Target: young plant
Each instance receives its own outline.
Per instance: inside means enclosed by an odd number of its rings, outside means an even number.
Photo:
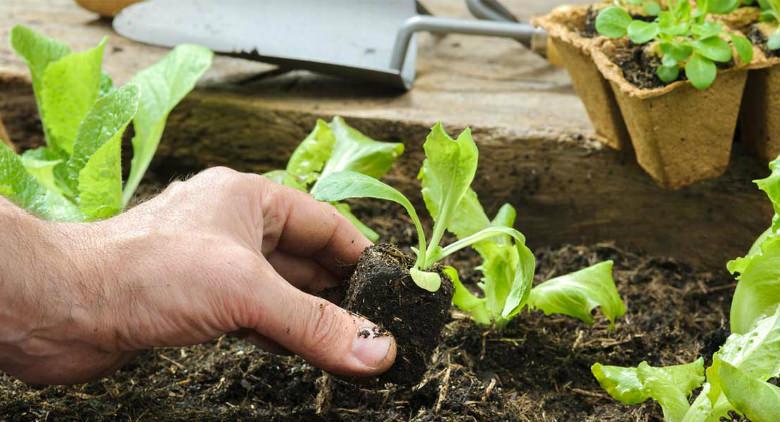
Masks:
[[[713,356],[713,362],[705,371],[702,358],[690,364],[655,369],[644,362],[634,368],[607,366],[597,363],[593,365],[592,372],[601,385],[613,398],[627,404],[636,404],[652,398],[662,406],[665,420],[671,422],[717,422],[733,410],[756,422],[771,422],[780,420],[780,388],[767,382],[771,378],[780,377],[780,222],[780,158],[771,164],[772,175],[756,183],[767,193],[776,211],[772,227],[760,237],[747,256],[730,262],[728,268],[739,280],[732,302],[730,318],[732,334]],[[702,391],[690,405],[688,399],[693,390],[700,387]]]
[[[653,0],[613,0],[613,5],[622,8],[626,10],[641,10],[645,15],[650,16],[657,16],[661,12],[662,8],[662,4]]]
[[[397,190],[370,177],[348,172],[337,173],[323,179],[313,193],[320,200],[335,201],[357,197],[369,197],[389,200],[399,203],[407,210],[416,228],[418,237],[417,259],[410,273],[415,283],[426,290],[435,291],[440,285],[439,275],[431,270],[435,264],[458,250],[471,246],[483,257],[483,263],[480,268],[483,274],[482,289],[485,297],[476,297],[460,282],[457,271],[451,267],[445,267],[444,272],[453,282],[455,289],[453,303],[465,311],[479,324],[503,327],[527,305],[541,309],[548,313],[565,313],[592,322],[591,310],[600,304],[610,319],[623,315],[625,308],[617,293],[611,276],[612,262],[606,262],[574,274],[549,281],[532,290],[536,259],[525,243],[525,237],[513,227],[516,216],[515,210],[508,204],[503,206],[493,221],[488,219],[475,193],[470,187],[476,173],[478,152],[468,128],[454,141],[438,123],[433,128],[423,146],[426,157],[419,174],[424,201],[434,223],[429,242],[417,213],[409,200]],[[459,240],[442,248],[440,244],[446,230],[456,234]]]
[[[212,53],[205,48],[191,45],[180,45],[159,62],[137,74],[131,82],[121,87],[114,87],[110,77],[101,70],[105,38],[95,48],[82,52],[72,52],[68,46],[19,25],[11,29],[11,47],[29,65],[34,93],[43,127],[47,146],[27,151],[20,156],[0,142],[0,194],[42,218],[61,221],[87,221],[103,219],[118,214],[128,205],[156,150],[164,130],[168,114],[193,87],[198,79],[210,66]],[[135,131],[132,141],[134,154],[127,183],[122,187],[121,154],[122,134],[132,121]]]
[[[477,324],[501,329],[527,306],[531,309],[540,309],[546,314],[563,314],[577,318],[589,324],[593,323],[592,310],[599,306],[611,324],[625,313],[625,306],[616,289],[612,275],[613,261],[603,262],[571,274],[560,276],[531,288],[535,271],[535,261],[530,250],[525,245],[522,256],[507,236],[498,236],[476,243],[472,247],[482,257],[480,290],[483,294],[479,298],[462,284],[454,270],[451,275],[455,289],[453,304],[464,312],[468,312]],[[514,227],[517,211],[509,204],[504,204],[491,222],[488,217],[475,192],[470,188],[459,205],[456,217],[448,229],[460,239],[466,239],[476,233],[489,227]],[[433,211],[435,207],[429,196],[423,195],[429,210]],[[424,168],[420,175],[424,188],[429,181]],[[515,291],[524,291],[522,295],[511,295]]]
[[[404,147],[401,143],[380,142],[369,138],[347,124],[342,118],[337,116],[329,123],[319,119],[311,133],[306,137],[296,149],[289,160],[285,170],[274,170],[264,175],[279,183],[306,192],[313,191],[321,179],[335,173],[350,170],[376,178],[380,178],[386,174],[399,156],[403,153]],[[355,217],[348,204],[336,202],[334,204],[338,211],[345,216],[367,237],[374,242],[378,240],[378,234]]]
[[[701,0],[697,2],[697,9],[693,8],[688,0],[671,0],[667,10],[660,11],[653,23],[632,18],[625,9],[615,6],[607,7],[600,12],[596,20],[596,28],[599,33],[610,38],[621,38],[627,36],[634,44],[646,44],[645,53],[658,56],[662,63],[656,70],[656,74],[664,83],[670,83],[679,79],[681,70],[685,70],[685,75],[696,89],[706,89],[715,81],[717,74],[717,63],[724,64],[731,62],[733,58],[732,46],[736,51],[740,61],[746,64],[752,60],[752,46],[746,37],[726,30],[719,24],[705,19],[710,14],[728,13],[740,5],[738,0]]]

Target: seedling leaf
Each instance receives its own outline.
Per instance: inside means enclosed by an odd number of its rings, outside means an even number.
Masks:
[[[622,8],[614,6],[611,6],[604,9],[598,14],[595,25],[598,32],[601,34],[611,38],[619,38],[625,36],[632,21],[632,19],[628,12]]]
[[[132,82],[140,88],[141,97],[137,115],[134,120],[135,135],[132,140],[133,154],[129,176],[123,192],[122,201],[123,206],[127,206],[136,190],[156,151],[163,133],[168,116],[172,109],[194,88],[195,84],[211,65],[213,52],[201,46],[183,44],[178,46],[160,61],[135,75]]]
[[[717,75],[717,66],[709,59],[704,57],[695,52],[685,66],[686,75],[694,87],[701,90],[705,89],[712,85]]]

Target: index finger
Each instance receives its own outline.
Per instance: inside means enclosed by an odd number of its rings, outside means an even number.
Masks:
[[[263,254],[269,253],[274,249],[290,254],[314,259],[326,268],[336,273],[343,273],[345,268],[356,263],[360,255],[371,243],[362,233],[330,204],[317,201],[306,193],[268,181],[267,190],[262,196],[263,224]]]

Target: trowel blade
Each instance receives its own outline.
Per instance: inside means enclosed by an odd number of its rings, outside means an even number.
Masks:
[[[417,14],[415,0],[188,0],[148,0],[125,8],[114,20],[114,28],[121,35],[140,42],[170,47],[183,43],[192,43],[206,46],[219,53],[231,54],[286,66],[376,81],[404,87],[402,73],[409,79],[413,79],[416,49],[411,45],[402,72],[389,66],[397,30],[405,20]]]

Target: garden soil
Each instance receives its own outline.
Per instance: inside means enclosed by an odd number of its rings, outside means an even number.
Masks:
[[[461,421],[661,421],[660,407],[650,402],[636,406],[624,406],[611,399],[591,376],[590,367],[595,362],[633,366],[644,360],[655,366],[691,362],[703,352],[715,350],[725,337],[729,304],[735,283],[725,270],[715,273],[696,272],[683,262],[622,249],[606,243],[587,246],[567,246],[538,250],[538,282],[608,259],[614,260],[616,284],[628,308],[613,330],[601,315],[592,327],[565,316],[545,316],[539,312],[523,312],[502,332],[485,331],[454,310],[422,383],[412,388],[387,384],[380,387],[356,386],[330,377],[298,358],[268,354],[237,338],[223,337],[201,346],[153,350],[144,353],[109,379],[71,387],[30,387],[0,374],[0,421],[54,420],[59,421],[106,420],[214,421],[221,420],[321,421],[434,420]],[[369,201],[359,203],[354,211],[389,241],[407,248],[415,244],[413,225],[391,205]],[[450,258],[449,264],[471,269],[477,262],[474,253],[463,251]],[[460,272],[465,282],[473,286],[479,276],[474,270]]]

